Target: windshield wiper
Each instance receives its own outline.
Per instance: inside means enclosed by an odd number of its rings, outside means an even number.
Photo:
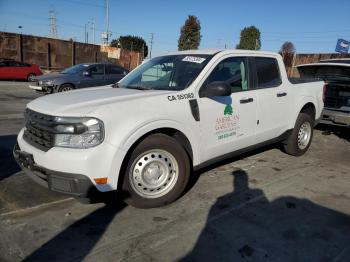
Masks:
[[[118,82],[117,82],[113,84],[112,87],[113,88],[119,88],[120,87]]]
[[[126,86],[125,88],[131,89],[144,90],[152,90],[153,88],[141,86]]]

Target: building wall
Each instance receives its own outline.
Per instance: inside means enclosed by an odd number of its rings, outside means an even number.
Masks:
[[[121,65],[129,69],[133,69],[141,63],[142,57],[140,53],[126,50],[120,50],[119,48],[109,47],[70,41],[29,35],[23,35],[12,33],[0,32],[0,58],[14,59],[14,60],[37,64],[44,69],[53,70],[60,70],[64,68],[69,67],[75,64],[91,62],[96,62],[107,61]]]

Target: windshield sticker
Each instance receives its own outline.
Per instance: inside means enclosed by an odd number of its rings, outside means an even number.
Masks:
[[[182,59],[182,61],[196,63],[200,64],[206,60],[205,58],[190,56],[186,56],[186,57]]]
[[[86,67],[90,66],[87,64],[82,65],[85,67]]]

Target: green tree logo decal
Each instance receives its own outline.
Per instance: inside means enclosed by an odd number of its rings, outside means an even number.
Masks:
[[[233,113],[233,109],[231,105],[229,104],[227,104],[224,111],[224,115],[232,115]]]

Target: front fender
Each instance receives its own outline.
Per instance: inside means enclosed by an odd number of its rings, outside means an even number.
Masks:
[[[126,137],[126,138],[121,141],[120,146],[121,149],[127,152],[135,143],[138,140],[143,136],[155,130],[165,128],[169,128],[177,130],[181,132],[186,136],[190,143],[192,149],[193,155],[193,163],[194,165],[198,164],[200,160],[199,157],[199,148],[196,136],[183,124],[173,120],[164,119],[162,120],[157,120],[149,122],[145,124],[140,125],[132,129]]]

